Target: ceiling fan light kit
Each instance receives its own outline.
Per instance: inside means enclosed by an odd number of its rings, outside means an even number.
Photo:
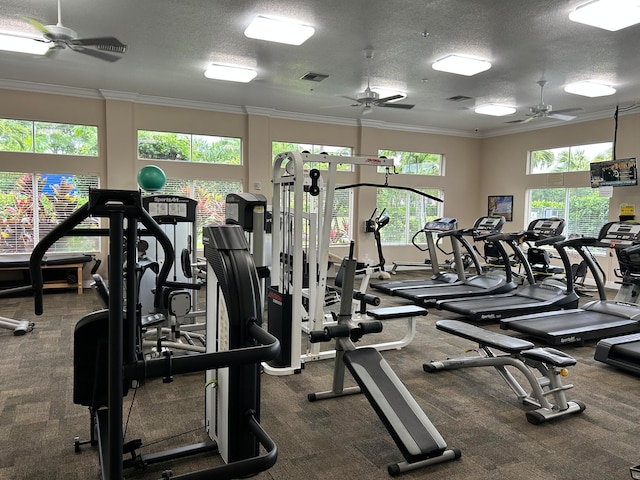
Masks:
[[[516,112],[516,108],[511,106],[496,104],[491,104],[487,104],[481,105],[475,108],[475,113],[486,115],[495,116],[504,116],[513,114]]]
[[[569,14],[569,19],[576,22],[611,31],[617,31],[635,24],[640,23],[640,2],[637,0],[594,0],[579,6]]]
[[[244,31],[245,37],[261,40],[298,46],[301,45],[315,33],[315,29],[311,26],[302,24],[287,20],[283,20],[262,16],[257,16]]]
[[[490,69],[492,65],[489,61],[482,59],[453,54],[442,58],[433,63],[432,67],[434,70],[466,76],[472,76]]]
[[[607,96],[616,93],[616,89],[611,86],[596,82],[590,81],[583,81],[569,84],[564,87],[564,91],[568,93],[589,97],[593,98],[596,97]]]
[[[43,34],[40,38],[22,34],[4,35],[13,37],[13,42],[5,44],[6,48],[0,46],[1,49],[41,55],[45,55],[58,50],[67,49],[103,60],[111,62],[121,59],[120,55],[125,53],[127,46],[114,37],[109,36],[90,38],[79,38],[76,32],[62,24],[61,15],[61,2],[58,0],[58,19],[56,25],[45,25],[34,19],[28,19],[29,23]],[[27,39],[32,45],[28,45],[22,40]]]

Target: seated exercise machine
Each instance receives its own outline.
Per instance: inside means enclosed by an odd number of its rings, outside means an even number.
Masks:
[[[381,355],[379,351],[371,347],[356,348],[355,342],[359,341],[365,334],[383,331],[381,321],[353,323],[351,317],[351,301],[343,294],[336,325],[326,327],[322,330],[309,332],[310,342],[324,342],[336,339],[336,349],[332,390],[308,395],[308,401],[315,401],[360,393],[364,394],[392,437],[406,461],[387,466],[389,474],[394,475],[439,463],[460,458],[461,452],[456,449],[448,449],[445,441],[404,385]],[[351,251],[345,265],[344,291],[352,290],[356,262]],[[350,372],[358,385],[344,388],[345,366]]]
[[[438,300],[488,295],[508,292],[517,288],[517,284],[513,280],[511,270],[507,269],[505,275],[492,273],[484,271],[473,246],[466,238],[471,236],[474,241],[488,241],[488,238],[500,231],[504,222],[504,217],[481,217],[473,228],[441,232],[438,237],[453,237],[452,244],[456,241],[463,245],[472,256],[477,274],[458,282],[434,284],[415,288],[397,290],[395,294],[412,301],[419,306],[433,306]],[[494,241],[504,261],[508,261],[508,254],[500,242]]]
[[[169,470],[163,472],[163,479],[196,479],[205,478],[228,479],[250,476],[273,466],[277,457],[277,447],[260,425],[260,362],[276,357],[279,347],[278,341],[261,327],[263,309],[256,270],[240,227],[224,225],[209,227],[205,233],[205,254],[217,277],[225,302],[224,313],[217,320],[225,324],[228,341],[215,352],[174,356],[168,350],[161,358],[145,359],[137,349],[137,317],[136,252],[138,225],[142,224],[157,239],[165,255],[154,298],[154,306],[161,306],[164,286],[172,286],[167,280],[174,258],[173,246],[165,233],[142,207],[140,191],[90,189],[88,201],[46,235],[34,248],[30,262],[36,314],[43,314],[41,258],[56,241],[65,235],[105,235],[109,237],[109,308],[86,315],[77,323],[74,334],[74,403],[90,407],[91,445],[99,447],[101,479],[122,480],[124,468],[143,468],[148,465],[202,453],[219,453],[225,462],[218,466],[176,476]],[[219,422],[209,441],[149,454],[138,454],[139,440],[124,443],[123,414],[123,398],[131,387],[148,378],[163,378],[167,384],[173,375],[202,371],[221,368],[227,372],[228,382],[218,385],[217,394],[225,397],[224,407],[218,410]],[[81,229],[76,227],[89,216],[109,219],[109,229]],[[267,453],[261,454],[260,445]]]
[[[537,424],[573,413],[581,413],[587,407],[580,401],[567,401],[565,392],[574,386],[562,384],[562,377],[568,374],[567,367],[575,365],[576,359],[554,348],[535,348],[531,342],[494,332],[456,320],[439,320],[435,328],[478,343],[479,349],[479,356],[449,359],[442,361],[432,361],[423,365],[424,371],[430,373],[445,370],[473,367],[494,367],[521,401],[525,404],[536,406],[536,410],[526,411],[526,417],[530,424]],[[527,393],[507,367],[512,367],[520,371],[530,384],[531,392]],[[537,377],[532,369],[536,369],[541,376]],[[498,350],[503,353],[496,353],[493,349]],[[553,398],[554,403],[550,402],[549,397]]]
[[[559,345],[571,343],[582,344],[587,341],[632,333],[640,331],[640,305],[607,299],[605,288],[606,279],[603,271],[589,248],[594,247],[609,248],[613,247],[620,248],[631,246],[640,240],[640,225],[614,221],[606,224],[602,227],[597,238],[591,237],[581,237],[571,238],[554,244],[565,265],[570,261],[566,249],[573,248],[585,262],[596,284],[599,299],[586,303],[581,307],[506,318],[501,320],[500,325],[501,329],[509,329],[540,340],[547,345]]]
[[[525,270],[528,284],[508,293],[492,295],[485,295],[480,297],[442,300],[436,302],[436,308],[453,312],[473,321],[496,321],[502,318],[569,308],[577,308],[579,296],[575,293],[570,278],[563,287],[536,282],[535,276],[526,256],[520,247],[521,242],[535,242],[536,246],[551,245],[565,238],[559,235],[564,228],[564,220],[556,219],[538,219],[531,222],[526,231],[511,233],[501,233],[487,238],[495,243],[503,242],[508,245]],[[571,267],[566,254],[563,258],[567,271]],[[509,271],[511,267],[507,264],[505,268]]]

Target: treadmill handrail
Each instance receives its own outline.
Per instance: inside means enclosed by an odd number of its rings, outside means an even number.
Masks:
[[[533,245],[537,246],[553,245],[555,244],[564,240],[565,240],[566,237],[562,235],[555,235],[557,236],[553,236],[540,239],[535,241]]]
[[[572,238],[568,238],[562,241],[557,243],[556,246],[563,248],[568,248],[566,247],[574,248],[577,246],[592,246],[596,245],[600,242],[598,238],[592,237],[574,237]]]

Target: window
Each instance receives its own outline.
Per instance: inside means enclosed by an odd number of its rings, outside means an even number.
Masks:
[[[0,254],[19,253],[30,253],[37,242],[74,211],[88,200],[88,188],[98,188],[98,176],[88,175],[0,172]],[[57,241],[49,251],[54,252],[79,252],[86,253],[99,251],[99,237],[89,237],[69,236]],[[98,228],[99,222],[98,218],[88,218],[80,225],[84,228]]]
[[[411,239],[416,232],[422,229],[425,223],[430,220],[441,217],[443,203],[435,201],[412,192],[385,188],[377,188],[377,216],[385,209],[390,218],[389,224],[380,231],[383,245],[405,245],[411,243]],[[443,198],[443,191],[436,189],[422,189],[422,191],[438,198]]]
[[[608,222],[609,208],[609,198],[600,197],[597,190],[589,187],[581,187],[579,188],[550,188],[532,189],[528,191],[528,220],[532,221],[538,218],[558,217],[564,219],[566,224],[564,236],[577,235],[596,237],[604,224]]]
[[[403,174],[441,176],[444,174],[443,154],[409,152],[386,150],[379,150],[377,155],[394,159],[396,173]],[[386,167],[379,167],[377,172],[386,173]]]
[[[353,156],[353,149],[349,147],[334,146],[284,142],[272,142],[272,158],[273,158],[280,153],[294,151],[302,151],[317,154],[325,153],[330,155],[345,156]],[[305,164],[305,168],[315,168],[321,170],[327,170],[329,166],[325,163],[316,163],[313,162]],[[352,171],[352,165],[348,164],[338,164],[336,168],[337,171],[344,171],[348,172]]]
[[[65,155],[98,156],[98,139],[96,126],[41,122],[37,122],[25,120],[0,119],[0,151],[42,153]]]
[[[165,185],[157,194],[176,195],[192,198],[198,202],[196,215],[197,241],[197,248],[202,248],[202,227],[214,224],[224,224],[226,219],[225,210],[227,194],[242,192],[243,188],[242,182],[238,181],[216,181],[194,180],[168,179]]]
[[[138,130],[138,158],[149,160],[164,160],[233,165],[242,165],[242,147],[240,138],[222,137],[179,133]]]
[[[590,163],[600,161],[612,159],[612,142],[601,143],[532,151],[530,152],[529,171],[530,174],[560,173],[565,172],[588,171]]]

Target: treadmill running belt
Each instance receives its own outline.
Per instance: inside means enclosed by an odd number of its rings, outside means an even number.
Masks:
[[[576,343],[640,331],[640,323],[636,320],[613,316],[586,310],[567,310],[536,315],[536,314],[510,318],[501,322],[501,328],[513,330],[541,339],[549,345],[559,345],[571,343]]]

